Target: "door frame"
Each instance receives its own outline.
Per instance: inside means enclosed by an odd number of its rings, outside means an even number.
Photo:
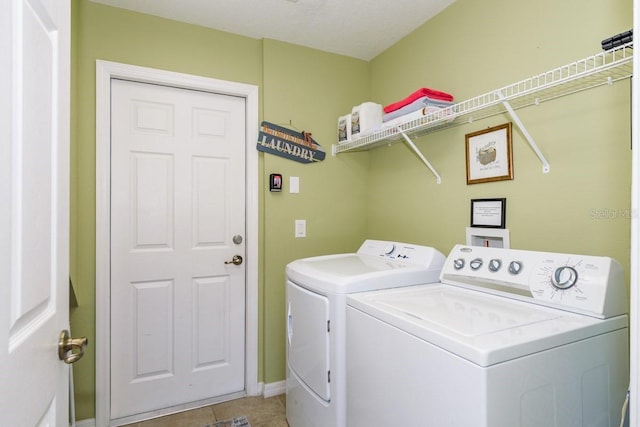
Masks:
[[[166,85],[174,87],[242,97],[246,99],[246,237],[246,302],[245,359],[245,395],[257,395],[261,393],[258,381],[258,151],[254,148],[258,137],[258,86],[209,78],[162,70],[107,61],[97,60],[96,65],[96,365],[96,426],[109,426],[110,418],[110,285],[110,172],[111,168],[110,147],[110,133],[111,79],[118,78],[137,82]]]

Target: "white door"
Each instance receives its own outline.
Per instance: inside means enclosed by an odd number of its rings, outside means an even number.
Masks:
[[[58,356],[57,347],[60,331],[68,328],[69,273],[68,269],[69,161],[69,30],[70,6],[68,0],[3,0],[0,16],[0,157],[0,426],[68,426],[69,412],[68,380],[69,368]]]
[[[242,391],[245,385],[245,263],[231,263],[235,256],[245,257],[245,98],[149,84],[112,79],[111,170],[111,419],[117,419]]]

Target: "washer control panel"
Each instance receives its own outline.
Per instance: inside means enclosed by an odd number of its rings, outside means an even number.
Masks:
[[[361,255],[370,255],[378,257],[382,257],[389,260],[429,267],[441,267],[446,257],[436,249],[431,247],[391,241],[370,240],[366,240],[356,252]]]
[[[441,274],[441,282],[510,297],[601,318],[605,318],[628,313],[627,289],[622,268],[618,262],[608,257],[591,256],[458,245],[450,252]]]

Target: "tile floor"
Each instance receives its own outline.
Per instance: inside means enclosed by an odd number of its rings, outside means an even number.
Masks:
[[[286,394],[267,398],[259,396],[243,398],[195,409],[142,422],[130,424],[122,427],[204,427],[219,421],[231,419],[240,416],[247,416],[251,427],[288,427],[285,408]]]

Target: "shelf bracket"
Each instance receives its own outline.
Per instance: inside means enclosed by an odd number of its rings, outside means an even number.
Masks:
[[[417,147],[414,143],[406,134],[399,125],[397,128],[398,132],[402,135],[408,145],[422,161],[430,170],[436,178],[437,184],[441,184],[441,178],[440,176],[430,163],[424,156]]]
[[[529,133],[520,119],[507,100],[506,100],[501,91],[497,90],[495,93],[503,104],[506,109],[524,136],[530,146],[534,151],[542,163],[542,169],[543,173],[550,173],[550,166],[548,162]]]

